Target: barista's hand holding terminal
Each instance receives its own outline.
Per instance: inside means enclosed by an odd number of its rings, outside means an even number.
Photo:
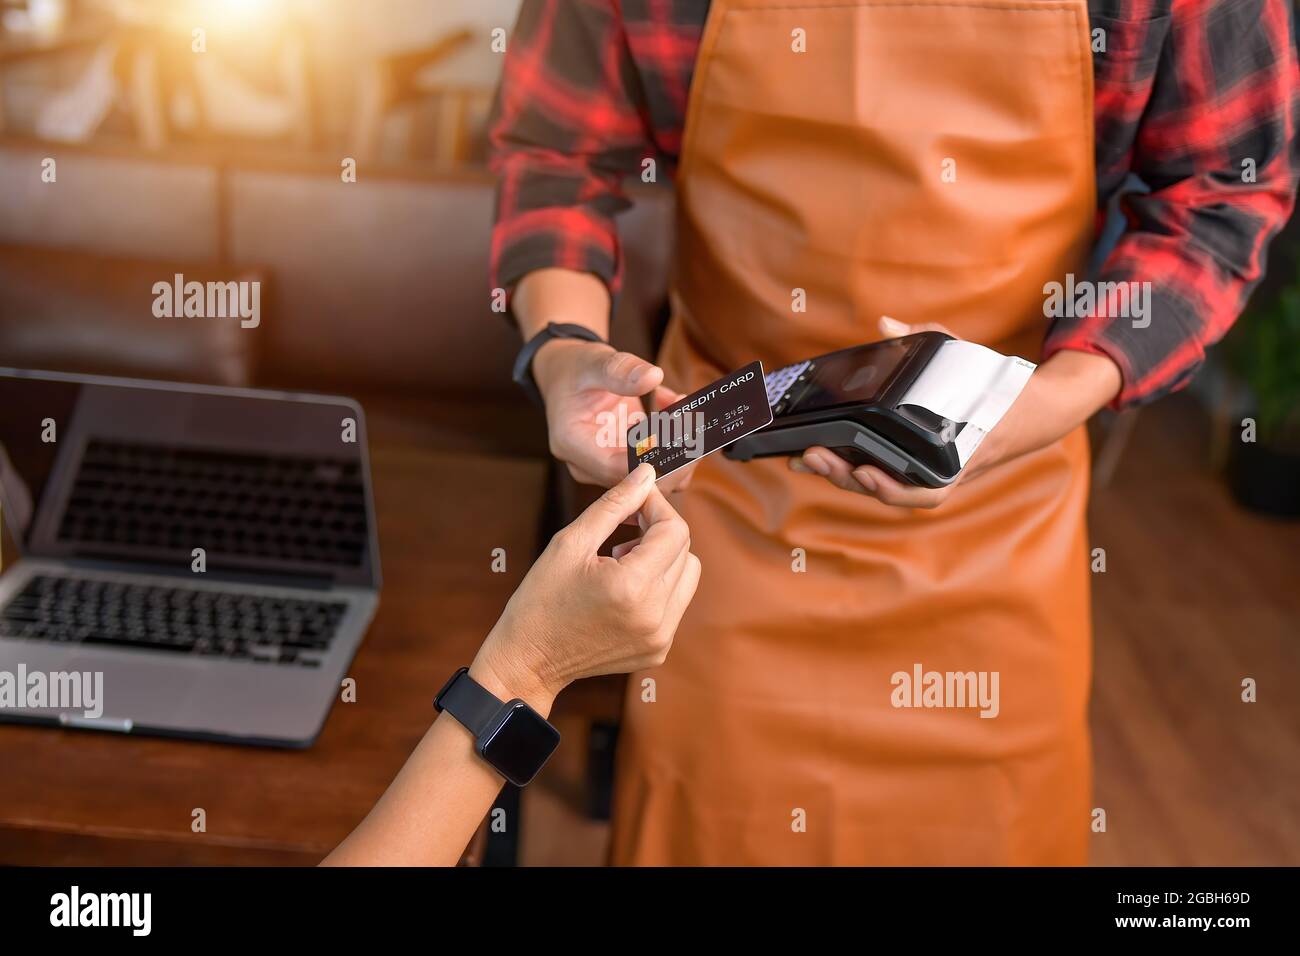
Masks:
[[[578,678],[633,670],[662,664],[671,646],[678,622],[695,593],[701,563],[690,551],[689,529],[654,484],[652,467],[643,465],[605,493],[569,526],[557,533],[514,594],[465,675],[481,700],[521,701],[532,709],[527,718],[554,736],[544,720],[560,690]],[[454,865],[495,798],[511,764],[492,765],[449,703],[371,813],[324,862],[333,865]],[[596,551],[621,523],[635,515],[643,532],[637,540],[618,547],[614,557],[600,557]]]
[[[543,337],[531,358],[531,367],[523,370],[536,384],[547,413],[550,450],[579,482],[608,487],[628,472],[626,449],[621,441],[601,441],[601,436],[623,438],[627,427],[645,417],[640,396],[650,395],[653,411],[681,399],[682,394],[662,386],[663,370],[642,358],[616,349],[602,341],[607,337],[610,297],[606,286],[592,275],[548,268],[531,273],[518,286],[512,303],[526,340],[532,341],[551,324],[573,323],[591,332],[592,340],[573,337]],[[680,490],[689,483],[690,467],[659,483],[661,492]]]
[[[901,482],[873,464],[854,467],[825,447],[810,447],[801,458],[790,458],[791,470],[821,475],[840,489],[873,497],[886,504],[909,508],[935,508],[942,504],[961,481],[967,481],[988,469],[1054,443],[1087,421],[1090,416],[1114,400],[1122,384],[1120,368],[1106,355],[1069,350],[1054,354],[1037,368],[1017,400],[983,442],[953,484],[940,488],[925,488]],[[952,332],[941,326],[926,324],[912,326],[887,318],[880,319],[880,332],[888,338],[924,331]]]

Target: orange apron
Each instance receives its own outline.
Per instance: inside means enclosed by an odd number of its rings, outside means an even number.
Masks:
[[[1086,862],[1091,764],[1085,715],[1091,666],[1085,518],[1088,449],[1082,428],[1056,444],[962,484],[936,511],[898,510],[789,470],[783,459],[736,463],[717,454],[699,464],[691,489],[677,497],[703,565],[703,579],[665,666],[631,680],[619,753],[611,857],[618,864],[1076,864]],[[1093,236],[1095,205],[1091,62],[1085,0],[713,0],[693,81],[679,179],[679,227],[673,315],[660,358],[670,385],[687,392],[759,357],[767,369],[879,337],[877,318],[942,323],[964,338],[1035,358],[1043,330],[1043,284],[1081,266]],[[897,674],[911,675],[998,672],[998,715],[982,718],[977,707],[899,707]]]

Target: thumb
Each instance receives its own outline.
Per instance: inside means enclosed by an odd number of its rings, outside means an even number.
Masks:
[[[642,463],[620,482],[607,490],[570,524],[569,530],[578,547],[585,553],[593,554],[620,526],[625,520],[639,511],[654,487],[655,470],[651,465]]]
[[[618,395],[641,396],[657,387],[663,378],[663,370],[629,352],[612,351],[608,352],[593,352],[588,363],[582,371],[580,384],[584,388],[604,390]]]

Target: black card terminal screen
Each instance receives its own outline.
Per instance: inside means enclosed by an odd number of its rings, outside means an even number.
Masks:
[[[793,401],[784,414],[790,414],[846,404],[872,403],[880,400],[889,384],[909,354],[921,344],[917,338],[887,340],[869,345],[841,350],[815,359],[808,371],[808,380],[792,390]]]

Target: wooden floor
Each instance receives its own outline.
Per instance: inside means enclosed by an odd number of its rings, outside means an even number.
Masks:
[[[1107,573],[1095,576],[1095,661],[1092,718],[1096,772],[1094,804],[1107,810],[1107,833],[1094,835],[1093,862],[1108,865],[1300,864],[1300,525],[1259,517],[1237,508],[1208,464],[1206,425],[1189,399],[1175,398],[1143,411],[1112,486],[1094,493],[1091,524],[1093,545],[1107,548]],[[1242,702],[1242,681],[1249,677],[1257,683],[1257,703]]]
[[[1300,865],[1300,526],[1254,516],[1234,506],[1220,478],[1209,469],[1207,424],[1192,399],[1178,396],[1143,410],[1112,482],[1094,493],[1091,511],[1091,542],[1106,551],[1107,571],[1094,577],[1095,658],[1092,718],[1096,772],[1094,805],[1106,811],[1106,832],[1093,834],[1092,862],[1099,865]],[[603,863],[608,827],[584,818],[580,811],[581,746],[560,748],[564,758],[525,796],[522,864],[593,865]],[[1241,700],[1243,679],[1256,681],[1258,701]],[[581,741],[581,726],[561,728],[568,740]]]

